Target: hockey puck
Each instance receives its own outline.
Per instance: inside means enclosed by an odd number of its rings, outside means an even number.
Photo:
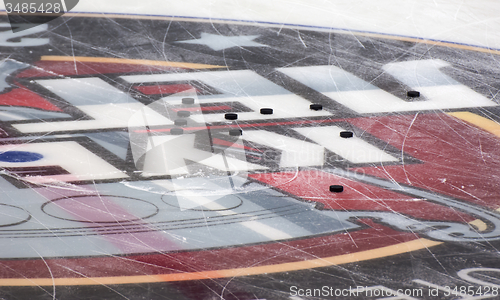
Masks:
[[[226,113],[225,115],[225,119],[230,120],[236,120],[238,117],[238,115],[234,113]]]
[[[173,128],[170,130],[170,134],[173,135],[182,135],[183,133],[183,129],[181,128]]]
[[[345,138],[349,138],[353,137],[353,132],[349,131],[344,131],[340,132],[340,137]]]
[[[342,185],[331,185],[329,188],[330,192],[338,193],[343,192],[344,189]]]
[[[194,98],[183,98],[182,101],[183,104],[194,104]]]
[[[185,118],[190,116],[190,112],[188,111],[178,111],[177,114],[178,117]]]
[[[187,120],[185,119],[176,119],[174,122],[175,125],[178,126],[186,126],[187,124]]]
[[[238,136],[242,135],[242,130],[240,129],[230,129],[229,131],[229,135],[232,136]]]
[[[262,108],[261,110],[260,108],[260,113],[266,115],[273,114],[273,109],[271,108]]]
[[[320,104],[311,104],[310,107],[311,110],[315,110],[316,111],[324,109],[322,108],[324,107]]]
[[[413,98],[420,97],[420,92],[416,91],[408,91],[407,94],[407,96]]]

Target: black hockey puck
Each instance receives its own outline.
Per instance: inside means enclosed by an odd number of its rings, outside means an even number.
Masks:
[[[338,193],[343,192],[344,189],[342,185],[331,185],[329,188],[330,192]]]
[[[345,138],[349,138],[353,137],[353,132],[349,131],[344,131],[340,132],[340,137]]]
[[[315,110],[316,111],[324,109],[322,108],[324,107],[320,104],[311,104],[310,107],[311,110]]]
[[[190,112],[188,111],[181,111],[183,110],[177,112],[177,116],[183,118],[188,117],[190,116]]]
[[[183,98],[182,101],[183,104],[194,104],[194,98]]]
[[[170,130],[170,134],[173,135],[182,135],[183,133],[183,129],[181,128],[173,128]]]
[[[420,92],[416,91],[408,91],[407,94],[407,96],[413,98],[420,97]]]
[[[178,126],[186,126],[187,124],[187,120],[185,119],[176,119],[174,122],[175,125]]]
[[[238,136],[242,135],[242,130],[240,129],[230,129],[229,131],[229,135],[232,136]]]
[[[238,115],[234,113],[226,113],[225,115],[225,119],[230,120],[236,120],[238,117]]]
[[[273,114],[273,109],[271,108],[261,108],[260,111],[260,113],[266,115]]]

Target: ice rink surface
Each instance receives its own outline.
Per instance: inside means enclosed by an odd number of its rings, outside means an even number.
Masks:
[[[142,1],[126,0],[118,2],[108,1],[86,0],[79,3],[75,11],[82,12],[135,14],[168,16],[197,17],[218,20],[236,20],[259,23],[268,22],[280,25],[298,25],[369,32],[383,33],[454,42],[487,47],[496,49],[500,48],[500,38],[498,33],[500,4],[496,1],[396,1],[293,1],[184,1],[180,4],[175,2],[157,1]]]
[[[500,1],[111,1],[81,0],[69,13],[45,24],[13,33],[5,12],[0,23],[0,299],[471,299],[500,299],[500,114],[498,94],[500,90]],[[26,24],[14,24],[12,29],[23,29]]]

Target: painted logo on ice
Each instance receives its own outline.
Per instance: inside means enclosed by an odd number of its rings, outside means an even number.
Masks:
[[[132,262],[154,262],[159,269],[169,265],[170,272],[153,268],[165,280],[195,279],[201,265],[209,278],[276,272],[337,264],[343,254],[352,254],[351,261],[372,259],[451,242],[496,241],[500,236],[500,218],[498,214],[497,137],[488,131],[488,121],[476,114],[480,111],[493,115],[499,108],[492,91],[494,75],[484,71],[481,79],[467,66],[449,60],[449,49],[413,41],[307,31],[282,30],[276,38],[275,29],[221,24],[217,34],[201,22],[155,20],[160,27],[169,22],[168,35],[140,25],[142,21],[125,19],[104,20],[106,46],[79,27],[84,18],[63,19],[68,26],[51,28],[51,23],[18,33],[0,32],[0,45],[13,54],[2,62],[0,105],[2,167],[2,187],[11,196],[2,203],[10,213],[0,219],[0,238],[8,239],[13,246],[0,250],[0,258],[90,257],[113,260],[115,255],[126,255]],[[489,55],[456,48],[456,56],[473,56],[476,69],[488,65]],[[107,276],[132,274],[135,269],[116,262]],[[53,276],[64,278],[62,267],[53,259]],[[180,263],[171,266],[159,253],[168,253]],[[68,28],[73,32],[71,45],[61,40]],[[330,185],[343,185],[343,193],[330,192]],[[120,37],[124,27],[138,33]],[[408,97],[407,91],[420,91],[420,97]],[[295,249],[291,258],[282,252],[287,248]],[[103,276],[97,269],[87,277]],[[248,260],[234,259],[243,253]],[[333,34],[336,44],[327,43]]]

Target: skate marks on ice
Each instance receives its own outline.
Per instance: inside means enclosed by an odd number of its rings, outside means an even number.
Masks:
[[[197,278],[234,278],[250,274],[259,276],[238,279],[230,292],[270,293],[270,287],[257,292],[250,282],[270,273],[276,279],[293,270],[289,284],[308,284],[301,271],[319,276],[318,282],[332,279],[326,273],[364,274],[366,283],[391,269],[382,262],[394,261],[401,268],[406,262],[395,254],[413,256],[414,271],[434,259],[442,267],[453,263],[433,253],[446,253],[457,258],[475,254],[474,246],[488,253],[460,268],[497,267],[492,263],[498,238],[498,139],[494,134],[498,114],[495,54],[462,49],[460,45],[438,46],[429,42],[293,28],[279,28],[170,19],[101,18],[94,28],[103,34],[102,41],[84,30],[85,17],[62,18],[61,24],[51,23],[18,33],[0,32],[4,53],[0,119],[2,132],[0,160],[3,214],[0,235],[10,245],[0,250],[4,267],[2,285],[34,285],[108,284],[189,280],[201,287],[198,296],[215,293],[222,288]],[[402,271],[387,277],[395,288],[416,279]],[[377,271],[352,271],[370,264],[381,264]],[[41,267],[27,270],[19,266],[24,260]],[[330,185],[343,185],[343,193],[331,193]],[[420,97],[409,97],[408,91],[420,91]],[[186,292],[180,283],[173,290]],[[88,267],[97,263],[105,268]],[[448,245],[460,245],[459,251]]]

